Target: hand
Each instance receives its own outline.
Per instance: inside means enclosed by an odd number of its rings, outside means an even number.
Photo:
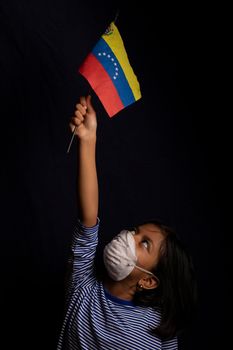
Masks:
[[[96,137],[97,121],[96,117],[96,113],[91,103],[91,96],[89,95],[86,97],[82,96],[81,98],[80,96],[80,101],[76,106],[76,110],[73,117],[71,119],[70,126],[73,133],[75,127],[75,134],[80,138],[78,139],[87,140],[95,139]]]

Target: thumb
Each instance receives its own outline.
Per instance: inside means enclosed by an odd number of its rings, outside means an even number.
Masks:
[[[92,105],[91,99],[91,95],[89,94],[86,98],[87,111],[90,112],[94,112],[94,109]]]

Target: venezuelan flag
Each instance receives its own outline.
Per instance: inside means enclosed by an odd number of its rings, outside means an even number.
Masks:
[[[112,22],[106,31],[101,37],[93,49],[88,55],[78,70],[87,80],[99,98],[109,116],[111,117],[129,105],[141,98],[140,86],[131,66],[120,34],[114,22]]]

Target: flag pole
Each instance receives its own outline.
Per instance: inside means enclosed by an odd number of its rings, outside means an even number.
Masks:
[[[71,146],[75,135],[76,125],[73,131],[71,139],[69,145],[67,149],[67,155],[69,153]]]
[[[120,10],[118,9],[117,11],[113,22],[116,23],[117,20],[119,15]]]

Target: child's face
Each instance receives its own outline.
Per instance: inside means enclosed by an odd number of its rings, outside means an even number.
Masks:
[[[161,232],[160,229],[153,224],[148,223],[140,226],[136,228],[134,236],[136,248],[137,261],[137,265],[147,270],[152,271],[158,262],[159,256],[159,252],[161,244],[164,239],[164,237]]]

